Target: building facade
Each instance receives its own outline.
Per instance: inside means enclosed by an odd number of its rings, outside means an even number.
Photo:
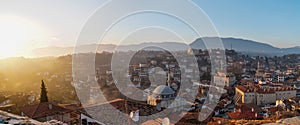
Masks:
[[[235,101],[236,103],[251,104],[262,105],[267,104],[271,104],[276,103],[276,100],[284,99],[288,99],[296,96],[297,90],[294,88],[288,86],[280,85],[282,86],[266,85],[260,85],[254,84],[256,85],[240,85],[235,87],[236,92],[235,97]]]

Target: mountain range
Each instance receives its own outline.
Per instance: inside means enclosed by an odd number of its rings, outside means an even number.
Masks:
[[[206,49],[203,41],[206,41],[210,43],[209,45],[213,45],[219,41],[217,40],[222,40],[223,45],[225,49],[232,49],[238,52],[249,55],[272,56],[282,56],[288,54],[300,54],[300,46],[297,46],[289,48],[279,48],[268,44],[250,40],[235,38],[227,38],[209,37],[205,37],[197,39],[189,45],[191,48],[196,49]],[[113,52],[116,48],[120,51],[125,51],[136,50],[147,46],[151,46],[155,45],[164,48],[169,48],[168,51],[175,51],[186,50],[188,49],[188,45],[183,43],[173,42],[168,42],[154,43],[148,42],[150,43],[146,43],[127,45],[121,45],[119,46],[111,44],[96,44],[80,45],[76,47],[76,52],[81,53],[88,53],[97,51],[98,52],[106,51],[107,52]],[[47,47],[43,48],[33,49],[30,55],[35,57],[52,56],[58,56],[70,54],[74,53],[74,47]]]

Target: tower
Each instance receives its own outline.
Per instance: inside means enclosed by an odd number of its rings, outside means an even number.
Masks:
[[[261,77],[262,77],[260,69],[260,63],[258,59],[256,74],[255,75],[255,81],[258,82],[259,82]]]
[[[257,74],[259,72],[260,68],[260,62],[258,60],[257,69]]]
[[[260,75],[260,62],[258,60],[256,73],[256,77],[257,79]]]
[[[171,86],[171,77],[170,68],[168,72],[168,76],[167,85],[170,86]]]
[[[168,64],[167,68],[168,72],[167,73],[167,86],[171,87],[171,83],[172,85],[171,80],[171,75],[170,66]]]

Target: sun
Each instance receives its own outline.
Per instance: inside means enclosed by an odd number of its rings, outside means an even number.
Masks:
[[[0,16],[0,58],[10,57],[22,55],[22,51],[26,49],[27,45],[31,40],[35,39],[35,37],[39,35],[38,28],[34,23],[30,21],[23,18],[11,16]]]

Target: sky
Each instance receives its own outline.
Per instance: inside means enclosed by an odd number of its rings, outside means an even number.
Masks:
[[[221,36],[229,37],[227,36],[240,37],[255,40],[267,43],[280,48],[285,47],[300,46],[299,32],[300,33],[300,0],[280,0],[276,1],[272,0],[211,0],[207,1],[201,0],[200,2],[196,2],[207,14],[215,25],[217,29]]]
[[[14,52],[20,49],[30,49],[51,46],[74,46],[81,30],[89,17],[101,6],[105,4],[108,0],[90,0],[86,1],[74,0],[53,0],[49,1],[31,0],[26,0],[26,2],[21,2],[18,0],[0,0],[0,33],[3,35],[0,37],[1,43],[7,45],[0,47],[0,53],[8,52],[6,55],[16,55],[22,53],[22,51]],[[254,40],[270,44],[277,47],[283,48],[296,46],[300,46],[300,41],[299,37],[300,29],[300,0],[277,0],[279,1],[268,0],[191,0],[199,7],[200,7],[209,18],[221,37],[233,37]],[[181,24],[169,18],[153,14],[146,14],[142,15],[138,15],[134,18],[129,18],[125,21],[117,25],[119,28],[112,29],[112,32],[106,40],[106,43],[114,44],[120,39],[122,32],[128,32],[119,27],[128,28],[142,23],[160,26],[159,23],[169,25],[179,31],[179,35],[187,36],[191,35],[189,41],[192,42],[194,38],[192,33]],[[149,30],[140,29],[140,31],[146,31],[138,34],[146,37]],[[166,37],[174,37],[174,39],[180,38],[175,35],[166,35]],[[178,10],[183,12],[187,9],[178,7]],[[180,6],[173,2],[168,6]],[[133,6],[138,6],[140,4],[128,3]],[[193,13],[186,13],[187,15],[194,16]],[[150,27],[156,31],[158,27]],[[114,15],[113,9],[109,14]],[[159,32],[154,36],[159,37]],[[123,5],[119,5],[121,10]],[[161,24],[161,27],[166,26]],[[173,39],[165,39],[168,40],[173,40]]]

